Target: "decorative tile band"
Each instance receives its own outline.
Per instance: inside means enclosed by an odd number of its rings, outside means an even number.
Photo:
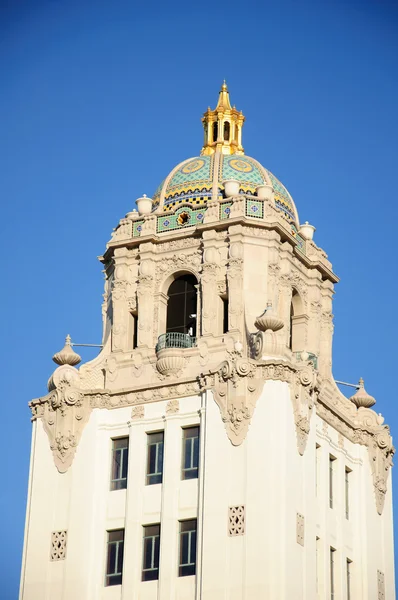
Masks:
[[[245,215],[249,217],[252,217],[262,219],[264,215],[264,210],[263,201],[261,200],[256,200],[246,199],[245,210]]]
[[[157,232],[160,233],[195,226],[202,223],[205,215],[206,207],[204,207],[193,209],[187,205],[180,208],[173,214],[157,217]]]
[[[138,237],[141,235],[143,220],[138,220],[140,221],[135,221],[133,225],[133,239],[134,237]]]

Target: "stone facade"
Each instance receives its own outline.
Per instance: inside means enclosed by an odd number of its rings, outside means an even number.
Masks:
[[[338,280],[326,255],[314,242],[306,227],[288,219],[275,201],[276,185],[264,196],[263,190],[227,196],[225,184],[222,199],[211,199],[202,207],[203,219],[193,218],[192,205],[186,200],[166,213],[178,225],[170,232],[165,226],[163,203],[154,204],[155,211],[132,212],[119,222],[101,260],[105,270],[102,349],[97,358],[78,369],[69,344],[53,358],[59,364],[48,382],[48,393],[30,402],[33,418],[33,449],[20,600],[92,598],[252,598],[312,600],[330,597],[328,553],[331,546],[337,552],[336,598],[346,598],[345,559],[353,560],[352,597],[373,600],[382,588],[386,598],[395,599],[393,561],[390,470],[394,450],[390,433],[364,390],[351,400],[341,393],[332,376],[333,288]],[[197,283],[196,338],[186,347],[157,343],[166,331],[170,284],[183,274],[193,274]],[[184,518],[198,518],[198,545],[196,577],[177,577],[177,547],[175,523]],[[126,530],[123,586],[104,587],[105,531],[121,527]],[[140,581],[142,524],[161,523],[160,581]],[[165,460],[163,485],[144,486],[145,433],[160,430],[165,431]],[[200,425],[200,463],[198,480],[180,481],[180,430],[187,425]],[[110,440],[130,436],[128,490],[109,491]],[[329,456],[336,460],[339,477],[335,492],[343,495],[344,466],[351,473],[350,519],[343,515],[343,499],[333,511],[327,505]],[[62,535],[62,551],[54,550],[54,531]],[[263,188],[273,182],[264,176]]]

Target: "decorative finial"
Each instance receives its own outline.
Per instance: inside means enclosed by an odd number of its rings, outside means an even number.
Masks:
[[[81,362],[81,357],[73,350],[71,342],[71,338],[68,333],[65,340],[65,344],[62,350],[54,355],[52,359],[56,364],[61,365],[66,365],[75,366]]]
[[[223,80],[222,91],[228,91],[227,84],[226,85],[226,81],[225,79]]]
[[[371,408],[376,402],[375,398],[374,398],[367,393],[364,387],[364,381],[362,377],[361,377],[358,384],[358,390],[350,399],[355,405],[358,408]]]

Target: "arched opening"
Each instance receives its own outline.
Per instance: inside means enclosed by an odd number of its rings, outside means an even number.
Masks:
[[[304,306],[301,298],[297,290],[293,288],[290,309],[290,319],[289,342],[289,348],[294,352],[300,352],[305,350],[306,324],[307,318],[304,312]]]
[[[238,142],[239,129],[237,124],[235,124],[235,141]]]
[[[187,334],[195,338],[197,329],[197,280],[192,274],[184,274],[174,280],[169,287],[167,294],[168,296],[166,327],[166,334],[171,332]]]
[[[224,124],[224,139],[225,141],[229,141],[230,137],[230,124],[227,120]]]
[[[219,123],[215,122],[213,124],[213,142],[216,142],[218,138],[218,124]]]

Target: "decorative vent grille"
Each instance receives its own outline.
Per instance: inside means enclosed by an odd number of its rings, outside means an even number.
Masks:
[[[384,573],[378,570],[377,572],[378,584],[378,600],[385,600],[385,578]]]
[[[244,535],[245,531],[245,508],[242,504],[241,506],[235,506],[229,507],[228,516],[229,514],[228,524],[228,528],[229,536],[235,536]]]
[[[303,546],[304,546],[304,517],[301,513],[297,513],[296,518],[296,539],[297,543]]]
[[[67,531],[56,531],[51,533],[51,560],[53,561],[62,560],[66,558],[67,536]]]

